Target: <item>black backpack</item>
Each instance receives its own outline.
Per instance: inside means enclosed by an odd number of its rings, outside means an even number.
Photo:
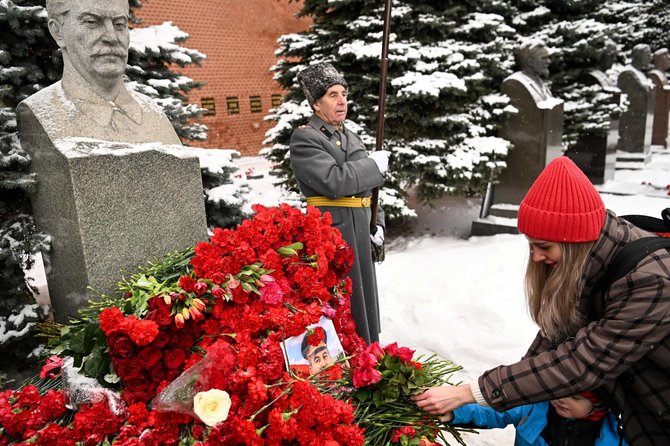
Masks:
[[[643,215],[628,215],[619,217],[644,230],[658,234],[658,236],[648,237],[640,239],[627,243],[615,257],[610,264],[605,275],[599,283],[597,288],[604,291],[608,289],[614,282],[624,276],[633,269],[640,261],[651,253],[663,248],[670,249],[670,208],[666,208],[661,213],[661,219]]]
[[[646,237],[627,243],[615,257],[609,265],[605,275],[598,283],[595,288],[602,298],[612,284],[635,268],[640,261],[651,253],[663,248],[670,249],[670,208],[666,208],[661,213],[661,219],[642,215],[627,215],[619,217],[649,232],[655,233],[659,236]],[[596,390],[602,400],[617,413],[621,413],[614,400],[603,387]],[[594,303],[595,314],[602,314],[604,304],[601,299]],[[625,386],[627,370],[617,379]],[[624,439],[623,428],[619,419],[618,431],[620,438]]]

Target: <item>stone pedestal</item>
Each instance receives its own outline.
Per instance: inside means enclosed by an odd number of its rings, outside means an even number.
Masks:
[[[629,103],[626,111],[622,113],[619,124],[619,137],[617,150],[636,155],[636,160],[643,163],[649,162],[651,157],[651,145],[655,99],[653,86],[642,72],[633,68],[627,68],[620,73],[618,80],[618,87]]]
[[[670,88],[665,73],[659,70],[651,70],[648,74],[649,79],[653,82],[655,94],[653,123],[651,144],[668,148],[668,125],[670,110]]]
[[[504,120],[500,136],[512,142],[514,147],[509,153],[506,159],[507,166],[495,187],[493,203],[519,204],[534,181],[547,164],[553,159],[562,155],[563,101],[553,98],[537,102],[526,84],[513,75],[504,80],[500,91],[511,99],[511,104],[519,112]]]
[[[500,137],[511,141],[514,146],[509,152],[506,161],[507,166],[496,183],[490,184],[483,201],[479,219],[473,221],[471,235],[480,236],[502,233],[517,233],[516,222],[518,206],[535,180],[550,161],[563,154],[562,141],[563,119],[563,101],[547,95],[551,95],[545,84],[540,89],[535,83],[529,82],[522,72],[516,72],[504,80],[501,87],[501,92],[510,98],[510,105],[516,109],[516,113],[506,118],[502,125]]]
[[[38,190],[32,201],[37,227],[52,236],[52,250],[46,276],[55,318],[61,322],[77,315],[77,309],[96,294],[87,291],[88,286],[107,294],[113,294],[122,275],[158,256],[193,246],[196,242],[207,239],[203,192],[198,159],[186,154],[180,146],[170,146],[157,143],[132,144],[71,138],[52,141],[34,115],[25,111],[19,117],[19,131],[21,142],[32,158],[31,168],[38,176]]]
[[[610,125],[607,131],[586,131],[582,132],[575,144],[569,147],[566,153],[585,174],[593,184],[603,184],[607,181],[613,179],[614,175],[617,155],[616,155],[619,130],[619,119],[610,117]],[[611,86],[605,73],[598,70],[591,70],[579,80],[586,85],[597,85],[612,94],[612,103],[619,104],[620,100],[620,92],[618,88]]]

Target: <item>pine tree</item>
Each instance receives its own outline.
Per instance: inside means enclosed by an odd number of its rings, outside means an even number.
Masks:
[[[28,172],[29,156],[22,150],[16,134],[17,126],[14,110],[19,102],[59,78],[61,68],[56,45],[49,36],[44,15],[44,1],[25,1],[18,4],[11,1],[0,2],[0,335],[0,354],[5,364],[20,368],[25,365],[27,353],[33,350],[38,343],[33,339],[27,339],[35,322],[44,319],[45,310],[36,304],[29,278],[25,277],[24,270],[32,266],[34,253],[48,251],[47,235],[36,231],[31,214],[29,196],[36,188],[36,178]]]
[[[653,51],[664,48],[670,48],[670,33],[667,32],[670,28],[670,6],[666,0],[653,0],[646,3],[648,7],[646,14],[648,18],[643,29],[641,43],[648,43]]]
[[[420,199],[427,201],[449,193],[469,195],[480,193],[488,181],[495,178],[504,165],[507,143],[496,136],[499,120],[508,101],[498,93],[500,81],[512,71],[511,55],[514,32],[499,14],[485,14],[479,11],[496,9],[500,5],[493,1],[465,1],[393,1],[384,147],[393,153],[391,168],[381,195],[382,203],[390,219],[400,219],[413,214],[406,206],[406,190],[413,188]],[[276,78],[288,92],[284,102],[274,115],[277,125],[268,134],[267,141],[274,143],[266,155],[275,164],[285,186],[296,191],[287,156],[288,144],[293,128],[306,122],[311,113],[295,81],[296,74],[309,63],[329,61],[344,73],[349,85],[350,110],[348,118],[359,126],[359,133],[369,147],[373,147],[378,98],[383,2],[368,0],[329,1],[323,0],[307,0],[299,15],[312,17],[313,25],[310,31],[283,36],[279,53],[285,58],[276,65]]]
[[[172,70],[175,65],[182,67],[192,64],[198,64],[207,57],[202,53],[179,45],[187,40],[189,36],[170,22],[166,22],[161,25],[146,27],[137,26],[131,30],[131,43],[129,49],[128,69],[126,73],[131,82],[130,84],[135,90],[152,98],[164,111],[180,137],[184,140],[207,140],[207,126],[194,122],[204,110],[196,104],[187,104],[188,94],[192,89],[201,87],[204,83],[195,81]],[[141,20],[136,18],[135,22],[141,25]]]

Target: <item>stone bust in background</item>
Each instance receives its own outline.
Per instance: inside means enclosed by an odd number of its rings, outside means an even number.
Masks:
[[[667,48],[663,48],[654,52],[653,57],[653,64],[655,69],[654,71],[665,81],[664,84],[667,84],[667,76],[666,72],[670,69],[670,53]]]
[[[592,77],[592,79],[586,78],[580,79],[587,84],[598,84],[605,88],[606,87],[616,87],[616,79],[612,79],[608,76],[608,72],[612,67],[617,57],[617,46],[615,42],[609,39],[607,39],[604,43],[599,55],[597,66],[587,71],[588,76]]]
[[[635,154],[636,158],[631,158],[636,161],[649,162],[651,154],[650,149],[651,144],[654,113],[655,95],[655,88],[652,82],[647,77],[646,73],[650,66],[652,55],[649,45],[645,44],[638,44],[631,49],[631,63],[619,74],[617,85],[622,93],[626,95],[627,107],[620,117],[618,150]]]
[[[64,64],[62,80],[27,98],[16,110],[20,115],[33,114],[53,141],[73,136],[130,143],[157,142],[168,144],[181,144],[171,124],[163,112],[150,98],[128,89],[123,80],[128,58],[129,36],[128,21],[129,9],[128,0],[47,0],[48,28],[62,52]]]
[[[631,51],[631,68],[637,70],[644,79],[644,73],[650,68],[650,64],[652,59],[652,54],[649,45],[645,44],[637,44]]]
[[[517,51],[516,57],[520,70],[512,74],[508,79],[512,78],[520,82],[526,87],[536,103],[546,100],[553,97],[545,81],[549,75],[549,52],[544,43],[537,40],[529,40],[520,45]]]

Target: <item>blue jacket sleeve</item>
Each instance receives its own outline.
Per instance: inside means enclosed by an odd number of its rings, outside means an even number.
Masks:
[[[503,428],[511,424],[516,427],[528,414],[530,406],[520,406],[504,412],[496,412],[493,408],[481,406],[477,404],[467,404],[453,411],[454,417],[450,423],[456,425],[470,424],[471,423],[480,428]]]

